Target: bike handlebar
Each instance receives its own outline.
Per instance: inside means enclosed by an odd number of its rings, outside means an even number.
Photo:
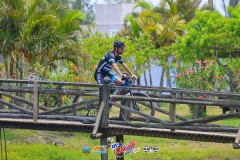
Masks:
[[[126,77],[122,77],[122,81],[129,82],[131,84],[133,84],[134,83],[136,79],[131,76],[127,75]]]

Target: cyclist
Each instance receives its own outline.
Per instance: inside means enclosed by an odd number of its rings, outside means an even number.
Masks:
[[[124,51],[125,45],[123,42],[116,40],[118,41],[114,41],[113,48],[114,46],[114,50],[107,53],[100,61],[95,71],[94,77],[98,84],[103,84],[103,81],[104,77],[109,76],[110,78],[110,83],[115,83],[116,85],[120,85],[124,83],[121,79],[114,75],[109,73],[109,71],[113,68],[121,77],[125,77],[125,74],[122,74],[122,73],[115,62],[119,62],[128,73],[135,79],[137,79],[136,75],[133,74],[127,65],[122,59],[122,54]]]

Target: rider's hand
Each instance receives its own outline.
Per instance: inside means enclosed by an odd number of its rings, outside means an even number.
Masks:
[[[125,73],[123,73],[122,76],[122,80],[125,80],[126,79],[128,75]]]
[[[137,80],[136,74],[135,76],[133,73],[132,78],[135,78],[133,79]]]

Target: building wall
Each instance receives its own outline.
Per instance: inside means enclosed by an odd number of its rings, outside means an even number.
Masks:
[[[104,34],[106,33],[110,35],[110,36],[119,31],[124,27],[124,19],[126,15],[132,12],[135,5],[136,4],[110,4],[112,5],[106,4],[96,4],[95,7],[95,14],[97,28],[96,30]],[[139,9],[136,9],[136,11],[139,11]]]

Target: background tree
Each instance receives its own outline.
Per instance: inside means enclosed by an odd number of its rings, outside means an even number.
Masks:
[[[239,38],[240,34],[239,29],[239,19],[240,7],[236,5],[236,8],[229,7],[229,11],[234,18],[226,18],[216,11],[212,12],[207,11],[203,12],[197,11],[197,17],[190,22],[187,26],[188,33],[184,37],[179,40],[179,44],[176,45],[175,52],[178,59],[183,63],[189,63],[195,60],[215,59],[218,65],[217,64],[216,68],[220,68],[220,72],[224,77],[225,81],[229,84],[230,91],[234,92],[238,92],[239,90],[238,84],[239,82],[238,78],[239,74],[239,65],[237,62],[239,59]],[[206,89],[205,87],[200,89]],[[222,25],[215,25],[220,24]]]
[[[72,9],[79,10],[85,14],[86,16],[86,17],[82,23],[83,24],[91,24],[93,23],[95,19],[94,6],[96,4],[97,0],[96,0],[93,4],[91,0],[46,0],[50,2],[50,3],[54,3],[59,2],[64,4],[68,6]]]
[[[77,52],[71,46],[74,41],[74,35],[75,31],[80,29],[78,21],[75,19],[83,19],[84,15],[78,11],[69,9],[68,7],[60,3],[56,3],[50,4],[45,1],[30,0],[26,1],[21,0],[17,1],[11,1],[3,0],[1,3],[1,27],[5,29],[1,30],[1,35],[0,39],[3,43],[2,44],[1,52],[5,57],[10,56],[13,58],[16,65],[15,75],[18,77],[19,71],[19,59],[21,63],[25,62],[30,64],[32,70],[39,71],[44,78],[49,66],[54,66],[58,60],[69,59],[69,54]],[[8,61],[8,57],[4,60]],[[6,70],[9,66],[5,66]],[[6,44],[6,38],[8,41]],[[76,58],[72,58],[73,60]]]

